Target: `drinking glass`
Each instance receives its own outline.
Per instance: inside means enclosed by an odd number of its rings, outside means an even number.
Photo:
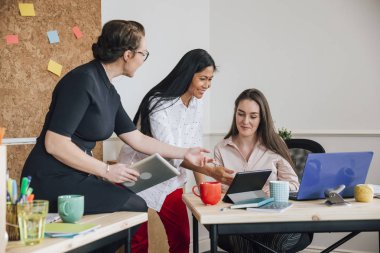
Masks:
[[[46,200],[33,200],[35,201],[24,203],[19,203],[17,206],[18,220],[20,232],[20,238],[22,242],[26,245],[32,245],[40,243],[44,237],[46,217],[48,212],[49,202]]]

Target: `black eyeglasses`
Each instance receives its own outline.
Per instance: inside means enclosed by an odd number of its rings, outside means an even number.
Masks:
[[[135,51],[135,52],[140,54],[144,57],[144,61],[146,61],[149,55],[149,51],[147,49],[145,52],[139,51]]]

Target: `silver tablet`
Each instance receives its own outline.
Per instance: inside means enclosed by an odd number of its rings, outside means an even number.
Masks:
[[[140,175],[139,179],[135,182],[127,182],[121,183],[126,187],[136,193],[140,192],[165,181],[176,176],[180,175],[179,171],[167,161],[158,154],[156,153],[138,162],[131,165],[130,168],[139,171]]]

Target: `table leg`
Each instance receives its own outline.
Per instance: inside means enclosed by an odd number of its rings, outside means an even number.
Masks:
[[[198,220],[194,217],[196,216],[192,215],[193,227],[193,253],[199,253],[199,241],[198,224]]]
[[[124,248],[124,252],[127,253],[131,253],[131,230],[130,227],[127,231],[127,236],[125,240]]]
[[[210,226],[210,240],[211,248],[210,252],[213,253],[217,253],[217,245],[218,237],[217,230],[217,226],[218,225],[214,224]]]

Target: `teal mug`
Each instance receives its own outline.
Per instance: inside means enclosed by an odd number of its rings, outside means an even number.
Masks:
[[[80,195],[63,195],[58,197],[58,212],[63,222],[68,223],[74,223],[80,220],[83,215],[84,211],[84,196]]]
[[[274,201],[277,202],[288,202],[289,196],[289,182],[287,181],[271,181],[269,182],[270,186],[270,197],[274,198]]]

